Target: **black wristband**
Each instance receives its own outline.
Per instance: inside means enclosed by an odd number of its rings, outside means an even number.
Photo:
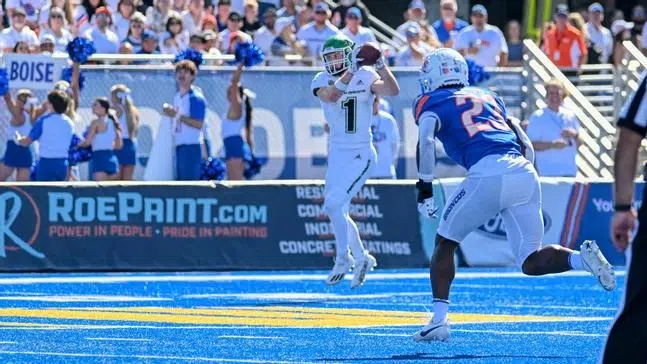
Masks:
[[[615,211],[618,212],[623,212],[630,211],[632,207],[632,205],[630,204],[616,204],[614,207]]]

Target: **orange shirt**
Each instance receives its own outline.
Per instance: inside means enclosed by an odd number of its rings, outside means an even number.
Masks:
[[[576,28],[568,24],[565,31],[559,31],[555,27],[546,33],[544,51],[550,60],[557,66],[563,68],[578,67],[580,63],[580,59],[587,54],[587,48],[585,43],[583,34]]]

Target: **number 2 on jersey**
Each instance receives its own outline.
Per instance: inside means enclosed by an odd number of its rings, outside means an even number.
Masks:
[[[349,97],[346,101],[342,102],[342,106],[345,111],[345,132],[348,134],[354,134],[356,131],[356,117],[357,97]]]
[[[464,127],[470,137],[472,137],[481,132],[495,129],[500,130],[510,130],[507,124],[503,118],[503,114],[494,97],[488,94],[485,94],[481,96],[458,96],[456,99],[456,105],[459,106],[464,105],[469,99],[472,103],[472,107],[462,113],[461,118]],[[496,120],[489,119],[485,122],[475,122],[474,118],[482,114],[484,110],[484,104],[487,102],[494,106],[494,112],[491,116]]]

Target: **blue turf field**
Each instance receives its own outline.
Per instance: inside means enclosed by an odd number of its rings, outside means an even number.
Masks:
[[[324,272],[257,273],[95,274],[0,275],[0,360],[5,363],[175,362],[313,363],[332,362],[354,363],[365,362],[400,363],[426,362],[433,359],[441,363],[596,363],[606,331],[618,307],[625,276],[620,272],[618,291],[610,293],[603,291],[592,277],[577,273],[550,277],[530,278],[513,271],[460,269],[453,286],[450,318],[454,323],[451,341],[446,343],[420,344],[412,341],[410,335],[426,321],[431,299],[427,271],[421,269],[402,271],[379,270],[370,274],[365,285],[352,292],[348,280],[335,287],[324,286]]]

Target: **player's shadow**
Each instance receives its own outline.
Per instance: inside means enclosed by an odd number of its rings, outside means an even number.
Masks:
[[[586,357],[578,356],[574,357],[558,356],[516,355],[465,355],[463,354],[447,356],[440,356],[424,353],[417,353],[415,354],[395,355],[388,357],[335,358],[326,358],[318,359],[317,361],[349,362],[358,361],[388,361],[386,362],[397,361],[424,360],[455,360],[478,359],[558,359],[586,359]]]

